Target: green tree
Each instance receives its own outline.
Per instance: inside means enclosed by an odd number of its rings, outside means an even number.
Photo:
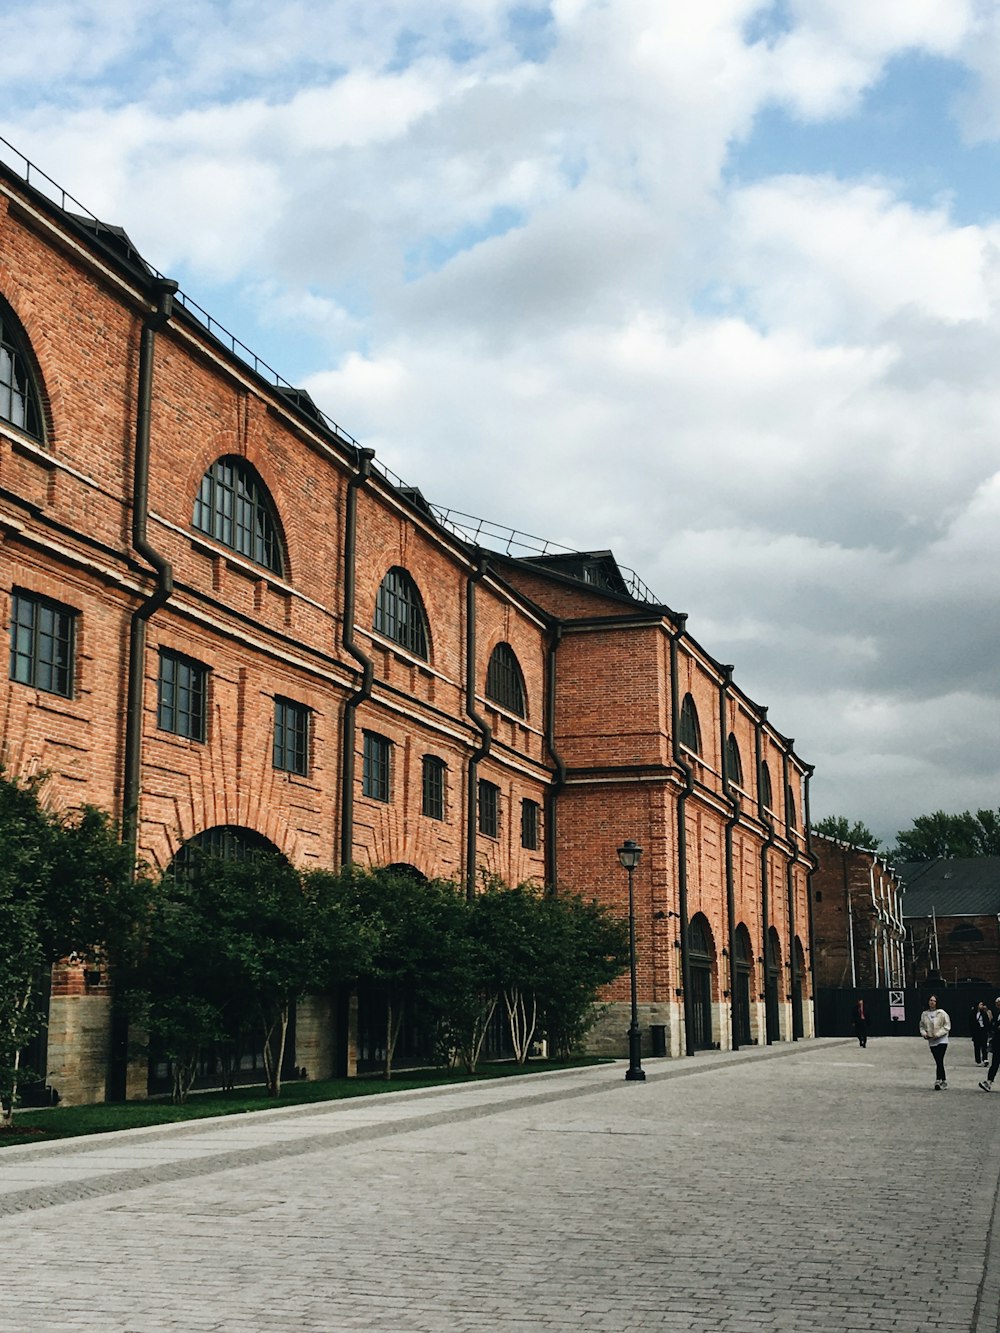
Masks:
[[[842,843],[859,848],[875,850],[879,848],[879,840],[864,823],[857,821],[851,823],[845,815],[831,815],[812,824],[813,831]]]
[[[0,1126],[10,1127],[22,1076],[22,1050],[44,1024],[44,987],[38,986],[41,971],[71,954],[115,968],[134,949],[146,909],[148,881],[136,876],[107,814],[90,807],[62,816],[45,809],[40,797],[44,779],[16,780],[0,771]]]
[[[912,828],[898,832],[895,859],[902,861],[928,861],[940,858],[970,858],[1000,855],[1000,810],[981,809],[975,812],[967,811],[957,814],[949,814],[941,810],[913,819]]]
[[[573,894],[562,894],[541,899],[542,925],[547,955],[539,993],[544,1029],[551,1051],[558,1058],[567,1060],[580,1045],[599,1012],[596,1003],[598,990],[627,970],[629,957],[629,936],[627,924],[601,905]]]

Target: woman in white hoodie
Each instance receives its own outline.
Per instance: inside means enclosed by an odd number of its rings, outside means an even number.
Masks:
[[[946,1011],[938,1007],[936,995],[930,995],[927,1002],[927,1007],[920,1017],[919,1034],[927,1040],[935,1062],[936,1072],[935,1090],[947,1089],[944,1060],[947,1050],[950,1028],[950,1018]]]

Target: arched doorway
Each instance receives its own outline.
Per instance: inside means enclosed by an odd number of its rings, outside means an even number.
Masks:
[[[712,1015],[712,970],[714,954],[711,932],[707,919],[700,912],[690,922],[688,928],[688,952],[691,994],[688,998],[692,1016],[693,1042],[696,1049],[710,1049],[714,1047]]]
[[[766,1039],[768,1044],[781,1040],[779,1001],[782,959],[780,938],[776,929],[773,925],[768,931],[765,968],[765,1005]]]
[[[206,877],[217,863],[244,863],[256,861],[278,863],[288,872],[289,861],[275,844],[253,829],[227,824],[212,827],[195,835],[181,846],[164,872],[164,888],[183,914],[185,904],[196,913],[212,883]],[[193,1088],[228,1088],[267,1081],[263,1024],[255,1015],[232,1004],[228,990],[220,989],[198,999],[210,1008],[215,1005],[221,1016],[213,1037],[198,1046]],[[154,1030],[148,1045],[148,1093],[166,1092],[173,1086],[174,1064],[167,1052],[170,1048],[163,1033],[157,1036]],[[295,1077],[295,1005],[289,1011],[281,1068],[282,1079]],[[206,961],[204,976],[214,975],[211,962]],[[190,988],[176,993],[180,1001],[191,994]]]
[[[794,977],[792,989],[792,1032],[793,1040],[798,1040],[804,1036],[803,993],[806,969],[804,949],[800,940],[797,936],[794,942],[794,958],[795,962]]]
[[[752,948],[749,932],[745,925],[740,924],[735,931],[735,951],[733,975],[733,1002],[735,1009],[735,1026],[736,1038],[739,1045],[752,1044],[751,1017],[752,971],[753,967]]]

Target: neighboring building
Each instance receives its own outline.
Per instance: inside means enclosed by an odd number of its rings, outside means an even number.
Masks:
[[[991,1001],[1000,982],[1000,857],[939,859],[901,864],[897,869],[906,886],[902,909],[908,937],[908,953],[912,961],[913,985],[941,979],[949,984],[986,983]]]
[[[817,864],[812,880],[814,935],[814,973],[816,988],[863,989],[903,988],[907,982],[902,878],[879,854],[813,832],[810,845]]]
[[[143,262],[123,232],[85,215],[24,162],[0,169],[0,613],[10,630],[10,669],[0,689],[0,754],[10,773],[47,773],[46,799],[64,809],[89,801],[113,812],[141,859],[161,869],[194,847],[275,847],[299,867],[400,864],[475,887],[480,871],[593,895],[624,913],[628,887],[615,850],[628,837],[645,848],[635,879],[639,1000],[646,1053],[658,1035],[669,1053],[812,1035],[807,764],[674,614],[620,569],[610,552],[531,552],[517,558],[484,549],[481,526],[442,512],[386,472],[302,393],[275,376]],[[65,1100],[95,1099],[125,1086],[123,1033],[112,1038],[107,979],[66,962],[53,977],[46,1073]],[[359,1019],[318,998],[297,1013],[294,1060],[314,1077],[356,1067]],[[630,999],[627,976],[612,987],[594,1048],[624,1053]],[[126,1073],[130,1094],[144,1093],[148,1070],[134,1061]]]

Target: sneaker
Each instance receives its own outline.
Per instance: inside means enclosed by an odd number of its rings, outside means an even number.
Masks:
[[[942,1085],[941,1085],[940,1081],[936,1081],[934,1084],[934,1090],[940,1090],[940,1089]]]
[[[942,1080],[940,1085],[941,1089],[947,1089],[948,1085],[947,1080]]]
[[[984,1080],[979,1082],[978,1087],[984,1091],[988,1092],[992,1092],[992,1084],[989,1080]]]

